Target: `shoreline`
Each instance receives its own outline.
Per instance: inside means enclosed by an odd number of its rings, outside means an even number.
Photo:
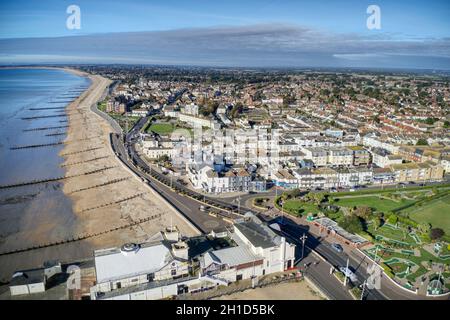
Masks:
[[[28,225],[33,224],[33,233],[27,233],[21,224],[15,226],[16,230],[3,245],[2,252],[31,247],[87,236],[81,240],[22,252],[0,255],[0,279],[8,281],[14,271],[41,267],[44,261],[54,259],[66,263],[93,258],[93,250],[119,246],[127,242],[143,242],[172,223],[178,227],[182,235],[191,236],[195,234],[191,226],[174,213],[173,208],[153,194],[146,186],[123,167],[110,147],[109,134],[113,129],[107,121],[91,110],[91,106],[96,104],[112,81],[100,76],[69,68],[33,67],[37,69],[58,69],[91,79],[89,87],[65,107],[68,123],[64,145],[58,154],[62,159],[61,165],[68,177],[57,184],[64,195],[71,202],[72,214],[63,220],[40,219],[42,210],[53,210],[40,203],[33,206],[33,219],[25,221]],[[59,216],[57,211],[51,214]],[[21,69],[31,69],[26,66]]]
[[[65,140],[66,144],[60,154],[64,159],[64,165],[66,165],[66,174],[70,176],[92,171],[106,169],[96,174],[69,179],[63,183],[63,191],[73,204],[73,212],[81,222],[79,227],[74,232],[75,234],[102,230],[114,220],[111,216],[114,211],[118,213],[121,221],[126,220],[130,222],[143,217],[140,211],[144,211],[147,204],[144,198],[138,197],[129,201],[130,202],[140,202],[128,209],[128,201],[110,205],[113,202],[117,202],[124,198],[131,197],[145,193],[151,198],[149,204],[154,204],[157,211],[163,210],[179,227],[183,234],[192,235],[191,226],[187,226],[185,222],[175,215],[170,207],[149,193],[145,185],[135,179],[133,174],[123,168],[121,162],[115,156],[110,146],[109,135],[113,130],[109,123],[91,110],[91,106],[96,104],[104,95],[112,81],[97,75],[92,75],[82,71],[70,68],[61,69],[90,79],[91,83],[90,87],[66,108],[68,115],[69,126]],[[133,240],[135,236],[139,238],[151,236],[169,224],[167,219],[158,228],[154,228],[154,222],[150,224],[144,234],[134,231],[125,236],[105,236],[103,240],[95,239],[89,240],[96,247],[101,244],[110,245],[120,245],[125,241]],[[108,216],[108,223],[103,219],[96,219],[98,217]],[[70,141],[77,141],[76,148],[71,146]],[[86,161],[82,166],[70,164]],[[104,193],[104,189],[114,191],[111,193]],[[125,179],[121,182],[110,183],[119,179]],[[76,153],[76,152],[89,150],[93,151]],[[100,187],[94,187],[104,184],[108,184]],[[117,227],[116,222],[111,227]],[[116,190],[118,195],[113,195]],[[121,185],[117,191],[117,185]],[[121,242],[116,241],[123,238]],[[139,225],[136,229],[140,229]]]

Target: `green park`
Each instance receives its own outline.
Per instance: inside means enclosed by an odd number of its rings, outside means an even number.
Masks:
[[[386,273],[407,288],[418,287],[427,277],[430,279],[440,273],[446,288],[450,289],[450,184],[442,185],[421,187],[374,189],[363,189],[353,192],[305,192],[297,189],[286,191],[275,199],[275,207],[291,215],[306,217],[310,220],[325,217],[337,222],[339,226],[350,232],[361,236],[368,240],[368,245],[363,246],[361,250],[381,265]]]

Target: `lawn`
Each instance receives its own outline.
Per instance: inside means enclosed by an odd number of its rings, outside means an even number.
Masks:
[[[379,212],[388,212],[392,210],[414,202],[414,200],[409,200],[403,199],[396,201],[389,199],[378,197],[380,196],[366,196],[338,198],[332,197],[336,200],[335,204],[339,206],[346,207],[364,206],[368,206]]]
[[[149,131],[149,130],[160,135],[168,135],[172,133],[175,129],[175,128],[172,124],[168,123],[154,123],[146,130]]]
[[[411,219],[419,223],[430,223],[434,227],[438,227],[443,229],[447,235],[450,235],[450,194],[444,197],[427,203],[423,206],[419,207],[413,207],[409,210],[406,211]]]
[[[284,204],[284,210],[290,213],[297,215],[306,215],[310,213],[316,214],[321,211],[319,209],[315,204],[303,202],[298,200],[286,200]]]

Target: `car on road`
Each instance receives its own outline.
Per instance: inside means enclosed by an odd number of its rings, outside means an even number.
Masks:
[[[199,208],[200,211],[205,212],[210,208],[207,206],[201,205]]]
[[[332,249],[339,253],[342,253],[343,252],[343,248],[340,244],[336,243],[332,243],[331,246]]]
[[[345,275],[354,283],[358,280],[356,275],[350,268],[344,267],[343,266],[338,269]]]

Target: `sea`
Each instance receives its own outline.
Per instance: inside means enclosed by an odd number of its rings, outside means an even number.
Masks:
[[[28,184],[33,182],[56,178],[66,175],[62,166],[63,158],[58,155],[65,145],[60,144],[66,137],[68,121],[65,107],[91,85],[89,79],[60,69],[14,69],[0,69],[0,253],[10,250],[60,238],[70,232],[70,228],[75,222],[71,201],[62,191],[62,181]]]

